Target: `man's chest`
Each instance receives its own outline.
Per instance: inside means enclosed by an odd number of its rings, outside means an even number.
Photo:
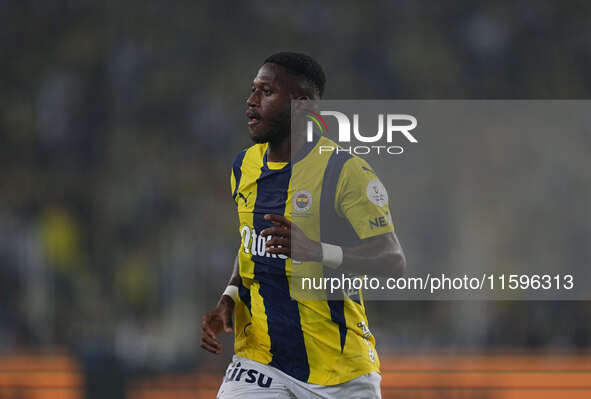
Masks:
[[[292,176],[248,178],[241,180],[235,198],[236,207],[241,225],[255,226],[256,220],[265,214],[282,214],[312,236],[317,236],[319,229],[318,225],[322,203],[322,180],[315,176],[305,179]]]

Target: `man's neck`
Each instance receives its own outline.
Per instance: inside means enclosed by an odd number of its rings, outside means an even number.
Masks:
[[[276,143],[272,142],[269,142],[267,156],[267,161],[272,162],[291,162],[292,154],[296,154],[300,150],[304,143],[300,140],[292,139],[289,134],[280,141]]]
[[[288,136],[277,142],[269,142],[268,146],[267,155],[267,161],[272,162],[289,162],[291,158],[291,146],[290,137]]]

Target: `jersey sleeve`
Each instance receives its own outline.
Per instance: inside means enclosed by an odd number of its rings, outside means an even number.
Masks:
[[[231,172],[230,181],[230,185],[232,196],[234,196],[234,194],[236,187],[236,179],[234,174],[234,170],[232,168]]]
[[[335,207],[337,214],[347,219],[361,240],[367,238],[393,232],[394,230],[392,219],[389,209],[388,194],[386,189],[370,166],[363,158],[353,157],[345,163],[337,184],[337,190],[335,198]]]
[[[234,199],[237,193],[236,192],[237,187],[239,184],[242,172],[241,169],[244,158],[247,150],[245,149],[236,156],[232,164],[230,180],[231,192]]]

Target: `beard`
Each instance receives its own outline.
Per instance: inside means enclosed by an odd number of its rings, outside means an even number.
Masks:
[[[285,139],[290,134],[291,126],[290,116],[288,113],[287,117],[285,116],[278,118],[270,123],[270,126],[265,129],[264,131],[256,133],[251,132],[251,138],[253,142],[258,144],[267,143],[273,144],[278,143]]]

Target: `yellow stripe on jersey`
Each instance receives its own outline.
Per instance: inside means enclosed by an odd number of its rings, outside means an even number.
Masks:
[[[266,150],[266,145],[255,145],[246,150],[240,168],[240,177],[236,191],[235,199],[240,223],[240,229],[242,249],[239,253],[239,264],[241,277],[248,280],[252,279],[254,275],[254,263],[252,260],[252,255],[256,250],[257,243],[253,227],[253,213],[255,201],[257,197],[257,183],[256,181],[260,174],[260,169],[263,163],[262,160],[263,155]]]
[[[269,169],[281,169],[287,165],[289,163],[285,162],[267,162],[267,167],[268,165]]]
[[[336,343],[340,342],[340,335],[338,325],[326,322],[332,318],[327,301],[314,298],[309,300],[298,299],[300,318],[310,371],[308,381],[322,381],[326,385],[330,385],[332,372],[327,372],[327,365],[335,366],[340,349]],[[309,214],[320,214],[320,201],[314,199],[319,199],[323,178],[323,173],[310,174],[309,170],[323,171],[326,167],[330,154],[325,153],[319,156],[308,157],[293,165],[285,216],[301,228],[309,238],[316,241],[320,241],[320,227],[317,218],[309,217]],[[299,275],[322,277],[322,268],[319,263],[309,262],[293,265],[290,258],[285,268],[290,282],[290,292],[293,298],[302,298],[301,287],[298,279],[292,280],[295,271],[300,271]],[[303,212],[298,212],[298,196],[303,195],[306,200],[311,201],[303,206],[308,209]]]
[[[239,355],[261,363],[267,364],[271,362],[272,358],[270,351],[270,340],[267,328],[267,319],[262,297],[259,293],[260,286],[258,281],[252,281],[250,288],[252,316],[246,313],[241,313],[235,312],[236,324],[235,352]],[[239,324],[242,327],[238,328]]]

